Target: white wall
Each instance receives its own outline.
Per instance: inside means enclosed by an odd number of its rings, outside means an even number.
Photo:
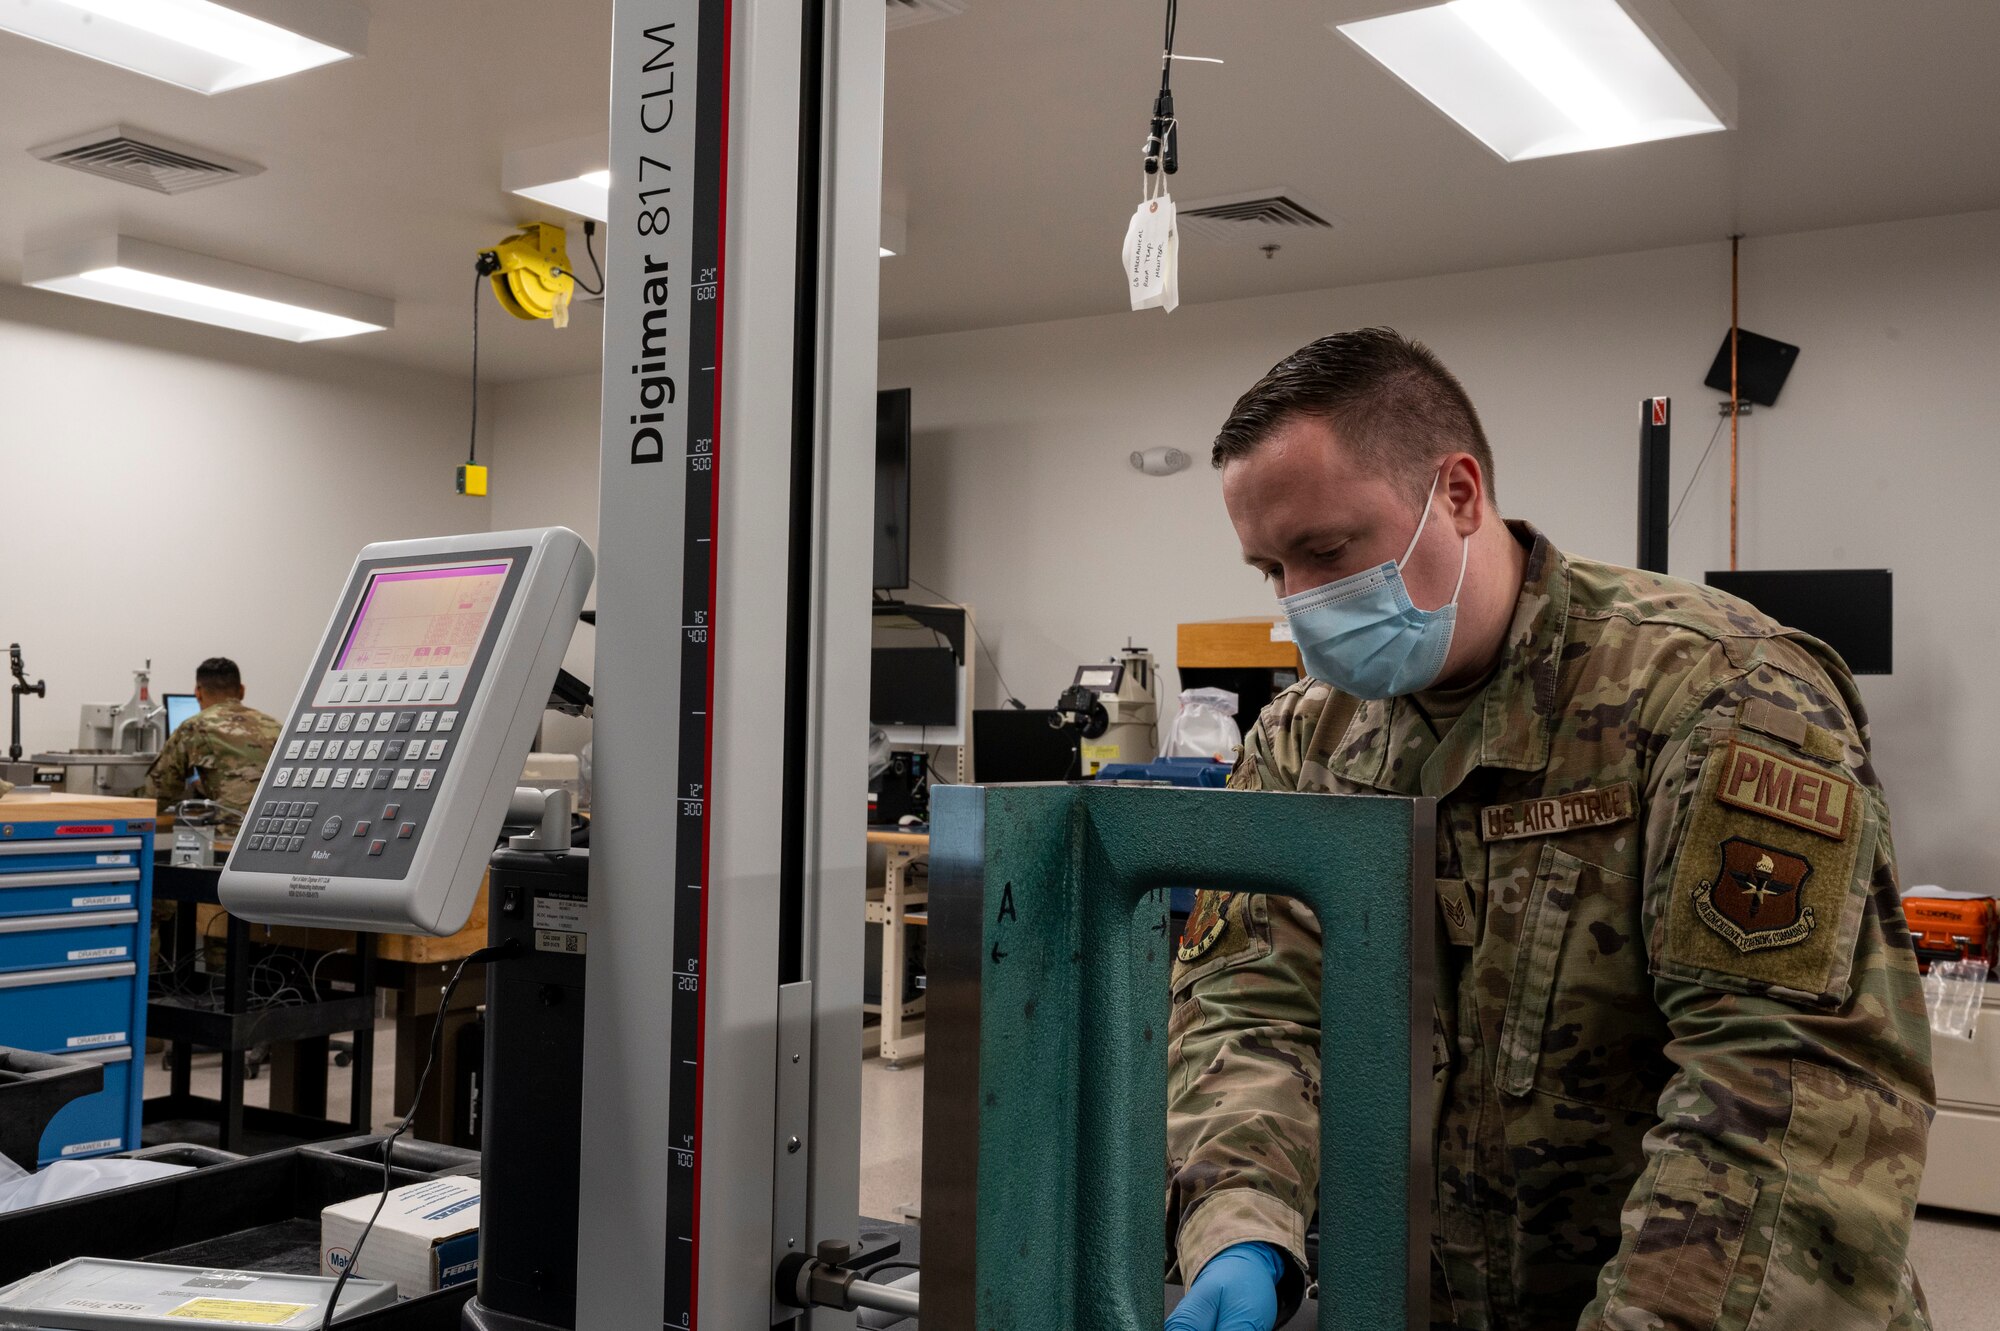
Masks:
[[[1700,382],[1729,321],[1727,243],[1059,323],[885,342],[881,385],[915,389],[913,575],[975,608],[1009,686],[1032,706],[1049,706],[1077,662],[1107,655],[1131,635],[1171,664],[1177,622],[1273,611],[1270,595],[1241,563],[1205,453],[1234,397],[1282,355],[1321,333],[1382,322],[1430,343],[1467,383],[1495,447],[1498,496],[1506,513],[1533,519],[1563,548],[1628,564],[1634,558],[1638,400],[1660,392],[1675,398],[1675,491],[1687,483],[1715,423],[1715,393]],[[1745,567],[1890,566],[1897,574],[1896,674],[1863,679],[1908,881],[1996,886],[2000,855],[1986,829],[1996,783],[1988,755],[2000,751],[2000,694],[1989,687],[2000,631],[1991,579],[1992,528],[1981,486],[2000,427],[2000,212],[1745,241],[1742,324],[1804,348],[1778,406],[1742,423],[1742,562]],[[1673,533],[1672,571],[1696,578],[1727,561],[1727,439],[1724,435]],[[1196,454],[1194,470],[1164,479],[1133,472],[1129,451],[1172,443]],[[999,699],[999,682],[981,664],[980,705]]]
[[[134,670],[151,657],[155,692],[190,692],[195,664],[208,655],[227,655],[240,663],[251,703],[276,714],[291,702],[357,550],[369,541],[488,529],[488,501],[455,496],[452,471],[465,449],[469,398],[465,381],[377,364],[309,345],[297,346],[10,286],[0,286],[0,612],[0,643],[20,641],[32,676],[48,680],[48,698],[23,700],[24,745],[35,751],[74,745],[81,703],[127,699]]]
[[[492,472],[490,482],[492,520],[495,531],[562,524],[580,533],[595,551],[598,541],[600,377],[590,374],[499,385],[493,392]],[[545,720],[542,749],[575,753],[589,737],[589,723],[551,714]],[[565,667],[586,682],[594,680],[595,629],[580,625],[565,659]],[[595,606],[594,586],[587,604]]]

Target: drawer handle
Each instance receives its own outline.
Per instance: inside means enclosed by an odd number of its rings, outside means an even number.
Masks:
[[[136,963],[128,962],[7,974],[0,974],[0,990],[57,984],[74,983],[110,978],[129,977],[137,973]]]
[[[12,874],[0,874],[0,889],[59,886],[73,886],[115,883],[136,883],[142,875],[137,867],[114,869],[69,870]]]
[[[142,848],[142,838],[135,836],[104,838],[82,838],[71,840],[36,840],[0,842],[0,856],[23,856],[115,851],[136,851]]]
[[[138,920],[137,910],[118,910],[35,916],[9,919],[0,918],[0,935],[114,926],[133,924]]]

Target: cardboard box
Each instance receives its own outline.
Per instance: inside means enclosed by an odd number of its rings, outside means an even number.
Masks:
[[[480,1183],[477,1179],[453,1176],[408,1185],[391,1191],[363,1250],[354,1276],[393,1283],[401,1297],[412,1297],[477,1278]],[[374,1211],[381,1194],[372,1193],[326,1207],[322,1213],[321,1274],[337,1277],[346,1266],[353,1246]]]

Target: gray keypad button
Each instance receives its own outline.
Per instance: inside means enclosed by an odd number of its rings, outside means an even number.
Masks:
[[[332,840],[338,836],[342,828],[344,819],[339,815],[335,814],[328,817],[321,826],[320,835],[323,840]]]

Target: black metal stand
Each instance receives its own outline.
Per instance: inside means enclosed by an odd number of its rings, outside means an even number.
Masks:
[[[1670,399],[1663,397],[1642,399],[1638,506],[1639,526],[1637,565],[1640,569],[1665,574],[1668,570],[1668,539],[1670,520]]]
[[[252,1008],[250,1001],[250,941],[247,924],[233,915],[227,917],[222,1001],[220,1008],[180,998],[154,997],[148,1003],[148,1035],[172,1042],[171,1094],[144,1101],[145,1123],[191,1120],[215,1121],[222,1150],[241,1150],[247,1133],[294,1143],[368,1132],[372,1106],[376,983],[373,935],[355,934],[355,995],[295,1005]],[[176,867],[162,859],[155,866],[153,899],[181,903],[174,920],[175,954],[184,958],[200,945],[193,904],[219,905],[219,868]],[[296,1113],[244,1106],[244,1053],[256,1046],[289,1042],[298,1045],[292,1090]],[[345,1121],[326,1119],[328,1037],[345,1031],[354,1033],[350,1117]],[[191,1094],[191,1056],[196,1047],[224,1051],[220,1100]]]

